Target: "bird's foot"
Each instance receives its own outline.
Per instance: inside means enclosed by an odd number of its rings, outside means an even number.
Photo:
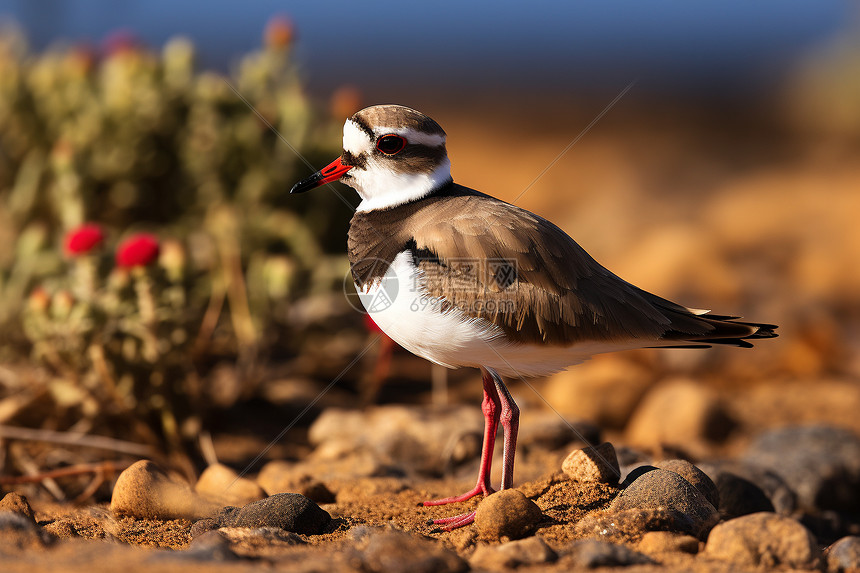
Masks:
[[[488,495],[496,492],[492,488],[484,484],[478,484],[471,490],[461,495],[421,502],[420,506],[436,506],[465,501],[477,495]]]
[[[439,530],[449,532],[453,530],[470,524],[474,522],[476,514],[476,512],[472,512],[450,517],[431,520],[430,523],[439,526]]]

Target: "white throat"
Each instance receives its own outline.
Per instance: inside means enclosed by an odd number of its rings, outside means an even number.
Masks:
[[[344,126],[343,149],[355,155],[365,154],[368,159],[363,169],[351,169],[342,180],[343,183],[355,189],[362,200],[356,211],[369,211],[394,207],[425,197],[445,184],[451,181],[450,162],[446,156],[432,172],[422,173],[402,173],[392,170],[387,161],[373,157],[372,141],[368,135],[351,121],[347,120]],[[444,145],[444,136],[417,133],[392,127],[381,127],[373,131],[383,133],[399,133],[409,140],[431,145]]]
[[[369,211],[394,207],[425,197],[451,180],[450,167],[450,161],[446,157],[439,166],[431,173],[417,173],[411,174],[394,172],[378,162],[372,160],[368,162],[364,170],[355,170],[349,172],[350,177],[345,178],[344,183],[354,188],[359,194],[362,200],[356,211]]]

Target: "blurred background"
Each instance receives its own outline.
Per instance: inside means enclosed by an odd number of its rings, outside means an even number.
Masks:
[[[345,186],[289,198],[289,186],[339,155],[342,120],[366,105],[395,102],[422,110],[445,127],[455,180],[551,218],[608,268],[638,286],[688,305],[780,324],[781,339],[761,342],[755,350],[640,351],[600,357],[533,386],[565,419],[593,423],[610,436],[647,449],[673,445],[695,456],[730,454],[763,428],[814,420],[860,430],[860,264],[860,11],[848,2],[549,2],[523,12],[520,4],[371,6],[348,3],[102,1],[0,0],[0,468],[7,479],[91,462],[123,464],[141,454],[162,459],[191,477],[215,458],[241,469],[265,449],[262,459],[301,459],[312,451],[306,428],[323,409],[385,403],[461,402],[478,406],[481,391],[477,371],[442,372],[392,346],[349,304],[345,236],[355,197]],[[104,484],[71,478],[50,491],[56,497],[88,499],[109,494]],[[530,387],[514,382],[512,388],[526,416],[556,416]],[[269,444],[300,413],[299,423]]]

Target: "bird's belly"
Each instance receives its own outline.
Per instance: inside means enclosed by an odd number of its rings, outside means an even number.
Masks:
[[[486,320],[470,317],[454,306],[442,311],[442,300],[430,296],[422,283],[421,272],[413,265],[411,253],[404,251],[397,255],[382,280],[366,284],[364,288],[356,287],[360,300],[372,318],[383,332],[404,348],[421,357],[450,368],[489,366],[505,376],[519,377],[540,376],[553,373],[585,360],[593,354],[621,349],[617,344],[610,346],[603,342],[581,343],[566,347],[513,343],[506,339],[502,330]]]

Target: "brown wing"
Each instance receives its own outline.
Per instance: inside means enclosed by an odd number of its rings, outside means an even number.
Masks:
[[[455,306],[470,316],[485,319],[500,327],[511,340],[523,343],[540,343],[566,346],[581,341],[614,341],[643,339],[643,346],[672,340],[744,344],[739,339],[758,336],[759,328],[772,325],[732,322],[730,317],[706,317],[630,285],[600,265],[561,229],[535,214],[461,186],[453,185],[426,200],[398,208],[369,223],[381,228],[366,232],[358,242],[350,231],[350,258],[355,244],[374,244],[371,250],[390,260],[395,252],[410,248],[431,296],[443,299],[446,306]],[[352,271],[360,284],[361,267],[355,263]]]

